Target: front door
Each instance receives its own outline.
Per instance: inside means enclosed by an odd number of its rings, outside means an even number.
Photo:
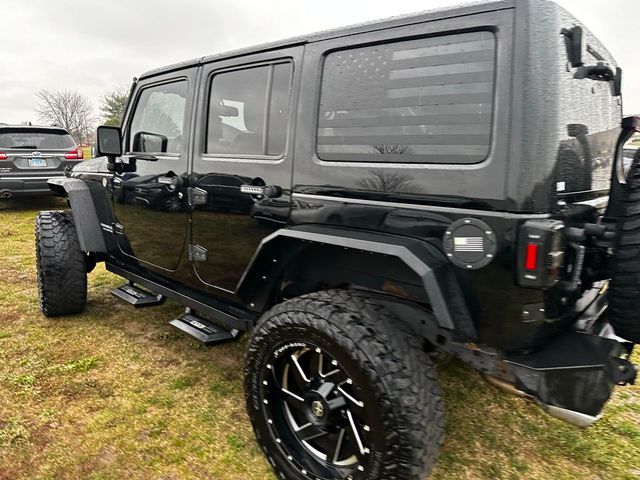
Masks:
[[[125,149],[124,162],[135,163],[135,172],[114,176],[114,210],[117,221],[121,226],[120,247],[124,254],[134,257],[146,265],[169,271],[176,269],[185,246],[189,211],[186,193],[187,188],[189,117],[195,85],[195,68],[170,75],[165,75],[143,80],[136,91],[132,109],[125,120]]]
[[[292,156],[291,120],[302,46],[233,60],[216,62],[204,66],[200,90],[192,183],[200,195],[200,205],[194,206],[192,221],[192,243],[198,254],[193,256],[195,272],[204,284],[219,291],[235,292],[238,283],[262,239],[270,233],[286,224],[290,207]]]

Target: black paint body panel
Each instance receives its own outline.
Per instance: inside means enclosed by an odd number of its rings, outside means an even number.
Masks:
[[[110,263],[172,284],[183,293],[260,313],[261,309],[245,294],[249,284],[256,290],[269,272],[251,269],[265,259],[255,255],[262,240],[282,228],[302,229],[320,226],[404,237],[410,242],[423,242],[441,253],[443,234],[453,221],[473,217],[487,223],[496,235],[497,253],[489,265],[473,272],[453,267],[453,274],[463,296],[479,342],[507,351],[523,351],[544,344],[572,325],[580,314],[579,302],[561,306],[556,292],[516,286],[516,256],[519,227],[528,219],[555,218],[570,224],[597,220],[596,208],[570,208],[574,202],[602,197],[608,192],[613,150],[621,119],[621,104],[606,82],[576,78],[569,68],[561,28],[570,28],[579,23],[553,2],[521,0],[505,1],[431,13],[358,26],[228,54],[202,58],[142,75],[123,123],[126,133],[140,91],[150,85],[185,77],[190,82],[184,131],[186,149],[178,156],[161,158],[154,162],[138,161],[136,173],[111,176],[102,168],[77,168],[74,174],[101,186],[104,180],[113,211],[97,213],[113,230],[103,229]],[[495,40],[491,72],[492,100],[490,123],[483,117],[482,128],[490,128],[488,154],[458,164],[401,162],[373,154],[370,161],[318,157],[317,149],[319,106],[326,55],[340,50],[448,35],[463,35],[472,32],[489,32]],[[293,63],[285,154],[277,157],[206,154],[210,78],[217,73],[284,61]],[[273,187],[275,195],[261,196],[241,192],[242,185]],[[205,191],[206,203],[190,206],[186,200],[192,187]],[[189,243],[205,248],[206,262],[190,262]],[[609,53],[585,30],[589,45],[615,67]],[[331,255],[324,258],[305,257],[307,262],[332,263]],[[179,180],[173,189],[161,180],[172,176]],[[524,314],[533,309],[544,313],[531,319]],[[592,299],[598,291],[585,291],[583,299]],[[298,247],[284,242],[282,248],[297,252]],[[473,140],[460,133],[461,145]],[[325,252],[340,244],[336,239]],[[404,279],[410,291],[412,280]]]

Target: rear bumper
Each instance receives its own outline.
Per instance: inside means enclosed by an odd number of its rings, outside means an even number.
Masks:
[[[54,193],[50,189],[47,183],[48,179],[53,178],[60,178],[64,175],[54,175],[52,176],[34,176],[30,177],[26,176],[6,177],[0,177],[0,197],[17,196],[48,195],[53,195]]]
[[[543,349],[531,354],[505,358],[504,363],[511,376],[505,384],[510,385],[511,391],[535,403],[550,415],[580,427],[586,427],[597,421],[615,386],[635,383],[638,368],[628,361],[633,345],[607,338],[569,330]],[[490,382],[504,388],[496,378]]]

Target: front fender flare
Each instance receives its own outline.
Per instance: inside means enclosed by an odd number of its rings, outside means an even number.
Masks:
[[[90,188],[84,180],[75,178],[55,178],[47,181],[51,190],[59,194],[65,194],[69,201],[81,249],[86,252],[103,253],[107,252],[106,246],[104,238]]]

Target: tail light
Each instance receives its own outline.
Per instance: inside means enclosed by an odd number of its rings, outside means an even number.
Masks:
[[[521,229],[518,250],[518,282],[520,286],[535,288],[546,288],[554,285],[560,278],[564,261],[564,238],[563,233],[565,226],[563,222],[555,220],[534,220],[525,222]]]
[[[527,243],[526,247],[526,251],[524,265],[525,270],[530,271],[534,271],[537,269],[538,261],[538,256],[539,244],[533,243]]]
[[[2,152],[0,152],[0,161],[2,160],[6,160],[8,159],[8,155],[6,153]]]
[[[78,147],[78,148],[71,151],[65,154],[65,159],[70,160],[81,160],[84,158],[83,151],[82,149]]]

